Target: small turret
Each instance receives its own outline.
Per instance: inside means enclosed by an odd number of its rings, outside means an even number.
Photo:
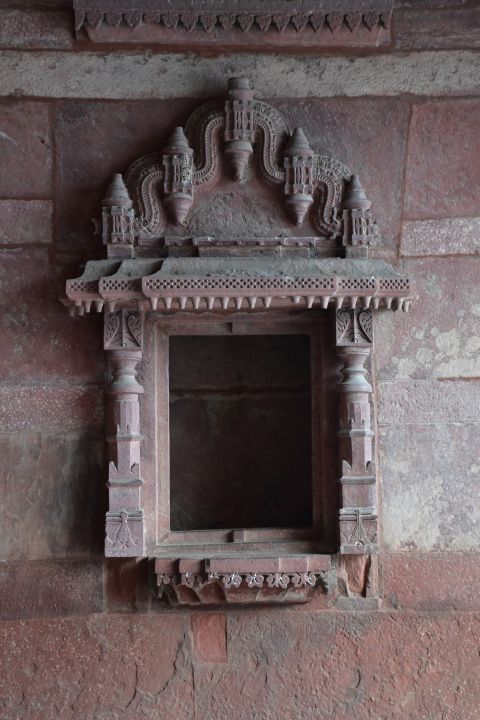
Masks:
[[[225,151],[235,180],[239,181],[243,179],[250,158],[253,152],[253,92],[250,88],[250,84],[248,78],[238,77],[228,79],[228,98],[225,104],[226,123],[225,128]]]
[[[296,128],[293,133],[284,151],[285,185],[286,203],[293,220],[297,226],[301,225],[309,208],[313,202],[313,152],[302,128]]]
[[[183,224],[193,201],[193,151],[189,144],[182,127],[176,127],[169,141],[163,151],[163,163],[165,172],[164,183],[165,203],[175,224]]]
[[[342,243],[345,248],[345,256],[350,257],[368,257],[369,249],[377,235],[377,229],[376,224],[370,213],[371,203],[366,196],[364,189],[359,180],[358,175],[353,175],[346,187],[342,205],[343,231]]]
[[[107,256],[126,257],[132,257],[134,238],[134,217],[133,204],[121,174],[115,174],[107,189],[105,197],[102,202],[102,234],[103,242],[107,247]]]

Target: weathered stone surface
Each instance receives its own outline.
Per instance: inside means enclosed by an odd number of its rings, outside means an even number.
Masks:
[[[203,97],[217,94],[223,90],[225,78],[233,74],[249,76],[264,97],[330,97],[338,95],[354,96],[371,95],[376,96],[409,93],[417,95],[456,95],[477,93],[480,87],[480,57],[473,51],[464,50],[445,53],[438,51],[358,57],[299,57],[255,55],[236,55],[211,58],[175,54],[127,53],[72,53],[53,51],[46,55],[34,52],[4,51],[0,68],[0,86],[2,95],[20,94],[35,97],[47,97],[129,99]]]
[[[377,421],[380,425],[413,424],[452,422],[479,422],[480,394],[480,379],[467,381],[457,380],[401,380],[377,383]]]
[[[140,720],[194,720],[191,662],[189,658],[186,619],[179,614],[151,618],[111,617],[99,616],[83,619],[3,622],[0,626],[2,674],[0,680],[1,711],[4,718],[14,717],[18,720],[70,720]]]
[[[379,380],[431,378],[459,378],[480,377],[480,338],[479,334],[480,296],[478,281],[480,274],[480,257],[459,258],[420,259],[408,261],[403,264],[406,273],[414,279],[418,298],[411,307],[409,313],[379,313],[376,324],[375,353]]]
[[[59,229],[58,246],[61,250],[73,253],[78,262],[99,255],[103,252],[100,236],[94,237],[94,226],[91,218],[99,220],[101,216],[101,201],[114,173],[125,171],[131,162],[144,154],[162,150],[173,127],[184,124],[195,103],[184,101],[176,103],[157,101],[136,103],[88,103],[68,102],[60,103],[56,113],[55,128],[55,139],[59,161],[56,191]]]
[[[413,106],[409,136],[404,207],[404,218],[409,219],[426,219],[467,216],[478,216],[478,196],[477,189],[480,182],[480,138],[477,120],[480,110],[480,99],[459,99],[454,102],[447,100],[439,100]]]
[[[446,717],[454,720],[473,719],[477,710],[479,656],[477,637],[478,616],[471,614],[457,614],[453,623],[451,616],[415,614],[384,614],[362,613],[329,614],[253,613],[228,615],[229,665],[195,667],[196,718],[218,720],[225,718],[272,720],[279,717],[315,720],[319,718],[411,720]]]
[[[0,432],[47,431],[64,432],[89,427],[103,432],[104,400],[103,387],[65,387],[57,385],[8,385],[0,387]]]
[[[383,501],[382,506],[383,546],[391,550],[436,550],[475,551],[480,547],[480,508],[478,500],[478,491],[480,476],[480,466],[478,454],[478,441],[480,423],[412,425],[379,427],[379,465],[382,478]]]
[[[408,221],[403,224],[400,248],[401,256],[423,256],[438,255],[471,254],[480,252],[480,217],[466,218],[456,218],[441,220]]]
[[[202,663],[227,663],[227,657],[226,615],[219,613],[205,613],[199,614],[193,613],[192,617],[193,647],[196,660]]]
[[[52,206],[50,202],[33,200],[29,201],[17,200],[0,200],[0,217],[2,217],[2,224],[0,228],[0,244],[17,244],[21,245],[32,243],[44,244],[52,242]]]
[[[67,12],[40,10],[25,8],[9,9],[2,9],[2,22],[0,26],[0,48],[37,49],[69,49],[73,43],[73,19],[71,14]]]
[[[480,11],[478,7],[462,8],[437,8],[433,6],[427,11],[420,9],[397,11],[394,16],[395,34],[395,47],[401,49],[432,49],[436,48],[447,49],[466,47],[473,48],[480,47]]]
[[[119,612],[146,611],[151,608],[158,609],[158,605],[153,600],[153,594],[149,586],[148,563],[146,559],[140,560],[136,558],[108,558],[105,565],[106,579],[106,594],[107,608],[109,612]]]
[[[382,595],[386,604],[398,608],[412,608],[420,610],[478,610],[480,606],[480,597],[478,591],[480,580],[480,563],[478,553],[420,553],[405,552],[388,554],[381,557],[382,587]]]
[[[69,555],[88,556],[100,554],[103,543],[103,531],[105,504],[103,457],[103,437],[97,433],[79,432],[55,434],[41,433],[13,433],[0,435],[0,456],[2,460],[2,502],[0,508],[0,560],[30,560]]]
[[[103,611],[103,562],[78,562],[70,561],[40,561],[21,563],[0,563],[0,620],[20,618],[50,617],[96,613]]]
[[[275,105],[282,111],[292,127],[302,126],[312,147],[323,154],[332,155],[347,165],[354,173],[358,173],[369,198],[372,202],[372,211],[378,222],[380,234],[386,238],[375,251],[376,255],[396,253],[396,244],[399,234],[405,148],[408,124],[409,109],[406,102],[390,99],[360,99],[353,102],[343,98],[329,99],[307,99],[296,102],[281,101]]]
[[[48,103],[34,102],[10,101],[0,103],[0,192],[3,197],[43,198],[50,197],[52,189],[52,175],[53,153]]]
[[[3,622],[0,628],[0,654],[3,670],[0,682],[3,715],[21,720],[54,720],[62,707],[62,720],[95,720],[99,718],[131,720],[194,720],[301,718],[316,720],[320,717],[363,720],[425,720],[442,716],[449,720],[475,720],[479,695],[478,614],[467,612],[446,614],[414,612],[317,614],[257,611],[228,614],[229,664],[191,664],[186,614],[129,617],[120,616]]]
[[[4,382],[23,384],[62,382],[66,384],[93,382],[99,384],[103,367],[103,356],[101,350],[101,318],[95,314],[73,321],[59,301],[59,297],[64,293],[64,276],[49,261],[47,249],[19,247],[0,250],[0,331],[2,338],[2,351],[0,357],[0,374]]]

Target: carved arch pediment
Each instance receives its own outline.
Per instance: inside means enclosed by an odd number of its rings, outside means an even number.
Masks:
[[[161,239],[168,223],[181,228],[198,195],[219,183],[224,165],[228,167],[231,177],[235,182],[246,183],[248,166],[268,185],[281,189],[287,216],[293,226],[301,226],[308,213],[314,230],[320,237],[337,238],[341,231],[341,205],[346,185],[352,177],[352,171],[340,161],[313,151],[301,127],[291,130],[282,114],[269,103],[255,99],[247,78],[231,78],[228,83],[227,98],[209,101],[198,107],[190,116],[184,128],[177,127],[163,151],[147,155],[135,161],[126,172],[124,179],[137,211],[133,231],[139,242]]]

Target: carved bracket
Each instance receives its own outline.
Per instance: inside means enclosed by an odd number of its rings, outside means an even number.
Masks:
[[[175,561],[157,558],[155,562],[155,571],[159,597],[167,599],[171,604],[213,604],[224,602],[237,604],[271,602],[280,603],[303,602],[309,599],[317,588],[326,593],[331,590],[331,562],[329,556],[318,556],[313,555],[294,558],[258,558],[254,560],[221,558],[199,561],[183,559]]]

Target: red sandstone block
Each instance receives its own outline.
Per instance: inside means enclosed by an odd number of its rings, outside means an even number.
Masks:
[[[82,382],[100,382],[103,368],[101,317],[95,314],[73,320],[58,299],[64,291],[64,278],[54,266],[50,265],[47,249],[23,247],[0,250],[0,308],[2,343],[2,351],[0,355],[0,375],[3,381],[15,384],[36,383],[53,384],[57,382],[68,384]]]
[[[72,46],[73,34],[73,18],[69,13],[48,11],[48,9],[38,10],[17,8],[18,9],[2,9],[2,21],[0,25],[0,48],[35,49],[67,49]]]
[[[216,613],[214,614],[207,613],[197,614],[193,613],[192,618],[193,646],[196,658],[199,662],[206,663],[227,663],[227,646],[226,623],[225,615]]]
[[[474,378],[480,376],[478,345],[478,331],[480,307],[477,290],[480,273],[480,257],[459,257],[455,258],[423,259],[406,261],[403,265],[405,272],[415,280],[418,299],[412,305],[409,313],[381,313],[376,319],[376,332],[375,353],[379,380],[431,378]]]
[[[366,720],[374,718],[389,720],[415,720],[445,716],[457,720],[476,717],[479,698],[478,616],[465,613],[448,614],[332,612],[315,614],[271,611],[228,615],[229,660],[227,665],[199,666],[195,668],[196,717],[205,720],[272,718],[315,720],[322,718]]]
[[[384,555],[380,557],[382,586],[381,593],[385,603],[392,607],[404,609],[429,610],[480,610],[480,597],[478,591],[480,584],[480,559],[478,553],[458,553],[454,552],[432,553],[421,553],[406,552]]]
[[[45,432],[50,431],[65,432],[85,428],[96,428],[103,432],[104,408],[104,400],[103,387],[67,387],[55,385],[13,385],[0,387],[0,432],[40,431]]]
[[[480,252],[480,217],[467,217],[465,218],[454,218],[439,220],[408,221],[403,223],[401,242],[401,256],[423,256],[473,254]]]
[[[40,102],[29,102],[5,100],[0,103],[0,192],[3,197],[43,198],[52,196],[52,172],[53,156],[49,109],[48,104]]]
[[[435,101],[414,105],[410,127],[409,136],[404,207],[404,219],[424,219],[478,215],[478,187],[480,183],[480,135],[478,131],[478,119],[480,112],[480,99],[456,99]]]
[[[62,433],[52,433],[9,433],[0,435],[0,456],[2,460],[2,484],[0,510],[0,560],[22,560],[69,556],[88,557],[102,553],[105,504],[105,475],[103,465],[103,439],[99,431]]]
[[[395,35],[395,47],[402,49],[448,49],[469,47],[476,48],[480,47],[480,12],[478,7],[464,8],[447,8],[437,9],[433,6],[426,11],[412,9],[403,11],[397,10],[394,15]]]
[[[109,612],[119,612],[144,611],[150,608],[154,596],[149,585],[148,570],[148,561],[129,558],[106,559],[105,571],[106,575],[107,608]],[[158,604],[157,609],[161,608]]]
[[[0,619],[47,617],[97,613],[103,611],[103,562],[47,561],[37,561],[22,563],[0,563]]]
[[[153,618],[97,615],[84,618],[5,622],[0,625],[0,662],[2,669],[0,680],[1,713],[3,717],[14,717],[18,720],[95,720],[101,718],[129,720],[194,720],[192,666],[186,639],[187,620],[180,615],[167,614]]]
[[[58,708],[69,708],[61,716],[73,720],[94,720],[101,718],[161,720],[269,720],[275,718],[314,720],[321,718],[411,720],[443,717],[452,720],[476,719],[479,701],[478,613],[460,612],[307,613],[258,609],[228,613],[229,650],[227,663],[193,664],[190,646],[187,640],[189,617],[186,613],[164,613],[153,616],[98,615],[89,618],[47,619],[3,622],[0,627],[0,693],[3,715],[21,720],[58,719]]]
[[[7,244],[52,243],[52,206],[50,202],[33,200],[29,201],[17,200],[0,200],[0,215],[3,219],[0,228],[0,244]]]

